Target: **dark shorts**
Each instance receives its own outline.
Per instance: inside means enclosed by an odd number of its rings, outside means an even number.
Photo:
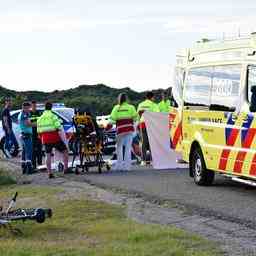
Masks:
[[[45,151],[47,154],[52,153],[52,149],[54,148],[60,152],[65,152],[63,151],[67,150],[67,148],[63,141],[59,141],[59,142],[51,144],[47,144],[43,145],[45,146]]]

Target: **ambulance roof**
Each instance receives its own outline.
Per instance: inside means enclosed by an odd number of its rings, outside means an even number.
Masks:
[[[195,57],[195,64],[210,62],[216,62],[225,61],[238,60],[251,59],[256,60],[256,34],[254,33],[247,37],[240,37],[235,39],[223,40],[212,40],[204,39],[198,42],[192,47],[188,49],[182,49],[177,52],[176,57],[177,61],[177,65],[184,65],[186,61],[193,62]]]
[[[216,51],[222,51],[236,49],[251,48],[252,44],[251,43],[251,39],[249,38],[241,38],[232,40],[214,41],[210,41],[206,42],[202,41],[197,42],[197,43],[194,47],[190,49],[190,53],[194,54],[198,54],[207,52]]]

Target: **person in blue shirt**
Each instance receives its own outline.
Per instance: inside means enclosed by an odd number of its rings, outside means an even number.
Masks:
[[[24,102],[22,105],[22,110],[18,117],[18,120],[21,133],[22,149],[22,173],[25,174],[32,174],[33,170],[32,163],[32,150],[33,152],[32,143],[32,134],[33,134],[32,130],[32,126],[34,126],[31,121],[30,118],[30,110],[31,106],[29,102]]]

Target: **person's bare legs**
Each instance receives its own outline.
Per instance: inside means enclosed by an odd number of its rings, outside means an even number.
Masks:
[[[49,176],[51,173],[52,175],[51,168],[51,153],[47,153],[46,156],[46,164]]]
[[[68,152],[66,149],[65,152],[64,150],[62,154],[63,154],[64,171],[64,173],[67,171],[68,167],[68,161],[69,157]]]

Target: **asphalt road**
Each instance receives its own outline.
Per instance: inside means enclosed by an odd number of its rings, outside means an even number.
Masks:
[[[193,179],[189,177],[187,169],[167,170],[163,171],[148,169],[144,168],[128,172],[113,172],[100,174],[92,173],[78,177],[96,185],[105,187],[121,189],[126,191],[140,193],[149,198],[156,198],[169,201],[189,212],[190,210],[194,214],[199,214],[203,216],[213,216],[231,221],[238,222],[244,225],[255,228],[256,226],[256,188],[237,183],[230,180],[219,175],[216,176],[215,183],[209,187],[201,187],[194,184]]]

